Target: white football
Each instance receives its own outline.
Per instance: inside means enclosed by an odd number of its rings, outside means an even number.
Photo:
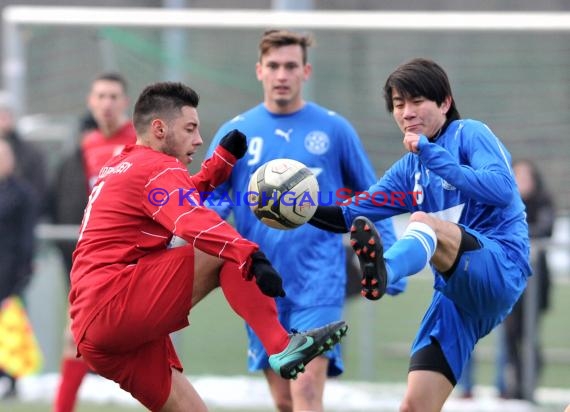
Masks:
[[[299,161],[283,158],[269,161],[258,168],[251,176],[248,188],[248,201],[251,209],[257,218],[267,226],[278,229],[292,229],[298,227],[311,219],[315,212],[318,202],[319,185],[316,178],[309,168]]]

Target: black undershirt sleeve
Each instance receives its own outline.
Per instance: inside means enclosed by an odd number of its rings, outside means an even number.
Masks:
[[[348,232],[348,228],[346,227],[344,217],[340,206],[318,206],[315,213],[308,223],[320,229],[336,233],[343,233]]]

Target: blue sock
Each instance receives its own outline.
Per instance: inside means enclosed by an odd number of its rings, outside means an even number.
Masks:
[[[437,239],[434,231],[427,224],[420,222],[411,222],[406,229],[402,237],[393,244],[384,254],[388,276],[388,286],[407,276],[415,274],[422,270],[429,261],[435,252],[437,244]]]

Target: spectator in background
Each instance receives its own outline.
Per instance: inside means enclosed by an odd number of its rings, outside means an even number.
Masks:
[[[525,332],[524,311],[526,290],[513,308],[511,312],[497,329],[498,344],[496,385],[500,398],[524,399],[525,395],[523,391],[523,349]],[[513,170],[519,191],[526,208],[530,239],[538,240],[551,237],[555,218],[555,212],[553,199],[549,192],[535,163],[526,159],[522,159],[513,162]],[[533,267],[533,272],[537,277],[538,301],[534,302],[536,306],[537,319],[536,330],[540,329],[540,318],[548,309],[550,305],[550,295],[551,285],[550,272],[544,247],[534,242],[531,262]],[[472,398],[473,378],[476,360],[473,356],[466,366],[458,383],[463,398]],[[538,336],[534,342],[535,363],[537,370],[535,377],[539,377],[544,364]]]
[[[88,184],[84,168],[83,155],[80,144],[87,135],[97,129],[97,124],[91,113],[88,112],[80,118],[78,134],[79,138],[71,152],[64,156],[57,169],[55,178],[50,193],[50,210],[53,223],[58,224],[80,225],[88,198]],[[66,268],[65,279],[68,293],[69,289],[69,274],[71,270],[72,255],[77,242],[77,238],[66,240],[59,240],[55,243],[61,253]]]
[[[24,289],[29,283],[32,273],[35,244],[34,228],[37,222],[37,210],[38,204],[34,190],[27,181],[16,175],[17,161],[11,145],[5,139],[0,139],[0,306],[4,299],[15,295],[21,297]],[[0,380],[7,383],[0,394],[1,399],[16,395],[16,379],[0,369]]]
[[[80,223],[86,203],[79,210],[81,198],[85,200],[99,174],[101,167],[111,158],[122,151],[126,145],[136,143],[136,134],[133,125],[127,114],[129,103],[126,78],[116,73],[104,73],[94,78],[87,99],[87,106],[95,121],[96,127],[89,121],[86,122],[89,128],[84,134],[80,146],[80,151],[62,164],[58,176],[61,184],[56,190],[60,192],[55,201],[56,223],[67,223],[60,219],[71,219]],[[61,369],[61,380],[55,397],[54,412],[72,412],[81,383],[88,369],[82,359],[76,357],[76,346],[68,326],[66,328]],[[68,269],[71,265],[71,257],[68,253],[64,257]],[[81,194],[73,193],[77,190],[82,190]],[[72,187],[66,186],[73,183]]]
[[[507,358],[505,338],[504,323],[500,323],[494,330],[496,351],[495,356],[496,369],[495,376],[495,387],[500,398],[507,398],[507,393],[505,379],[505,371],[507,363]],[[457,383],[457,387],[460,392],[459,397],[463,399],[472,399],[475,395],[474,391],[475,387],[475,377],[477,366],[477,360],[475,351],[474,350],[471,357],[465,365],[461,376]]]
[[[39,150],[30,142],[24,141],[17,130],[16,125],[16,120],[10,98],[6,92],[0,90],[0,139],[9,143],[13,151],[16,160],[16,164],[14,172],[15,175],[27,181],[32,187],[39,205],[43,205],[39,208],[40,213],[45,211],[43,206],[46,200],[47,188],[46,167],[44,157]]]
[[[536,313],[536,330],[539,331],[541,318],[550,306],[550,298],[551,282],[545,247],[536,243],[537,241],[551,237],[555,218],[555,209],[553,200],[535,163],[526,159],[521,159],[513,162],[513,169],[520,194],[525,205],[530,238],[535,242],[531,243],[531,261],[538,291],[538,300],[534,302]],[[526,334],[525,327],[525,295],[530,292],[526,289],[504,322],[506,342],[507,369],[513,373],[505,373],[506,383],[506,398],[525,399],[523,388],[523,338]],[[544,363],[538,333],[534,342],[534,351],[536,370],[535,376],[538,380]],[[536,387],[536,381],[532,387]]]
[[[119,74],[111,73],[106,73],[99,76],[93,81],[87,102],[88,107],[98,127],[86,134],[81,143],[81,148],[83,155],[83,162],[90,192],[102,166],[111,158],[120,153],[125,146],[136,142],[136,136],[132,122],[127,113],[129,103],[126,79]]]
[[[0,141],[3,145],[8,144],[10,148],[9,154],[4,146],[4,157],[14,159],[11,165],[0,165],[6,170],[13,169],[9,172],[11,177],[5,183],[7,192],[11,190],[6,187],[14,185],[14,179],[18,180],[17,186],[28,186],[29,195],[32,197],[30,202],[34,205],[36,212],[34,219],[27,228],[33,230],[27,230],[23,236],[28,236],[28,240],[18,239],[29,245],[35,245],[35,238],[34,229],[37,222],[37,214],[42,213],[46,191],[46,173],[44,159],[39,150],[30,142],[24,141],[17,130],[16,119],[12,102],[10,96],[4,91],[0,91]],[[10,383],[7,395],[15,394],[15,380],[9,377]],[[2,239],[13,245],[11,237],[4,234],[9,232],[0,231]],[[28,273],[18,274],[29,279],[32,270],[30,257],[29,262]],[[4,207],[10,207],[12,198],[7,197],[2,200]],[[27,281],[22,281],[23,277],[19,277],[23,285],[17,289],[22,290]],[[11,248],[3,248],[2,253],[6,253]],[[8,271],[12,269],[3,267],[2,270]],[[20,211],[25,215],[28,211]],[[0,372],[0,377],[4,373]]]

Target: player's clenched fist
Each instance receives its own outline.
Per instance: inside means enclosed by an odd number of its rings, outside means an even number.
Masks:
[[[221,140],[219,144],[228,151],[232,154],[238,159],[242,158],[245,154],[247,150],[247,140],[245,135],[237,129],[233,129],[233,130],[227,133]]]
[[[418,146],[420,137],[421,136],[417,134],[412,132],[406,132],[404,136],[403,143],[404,146],[406,150],[413,153],[417,153],[419,151]]]

